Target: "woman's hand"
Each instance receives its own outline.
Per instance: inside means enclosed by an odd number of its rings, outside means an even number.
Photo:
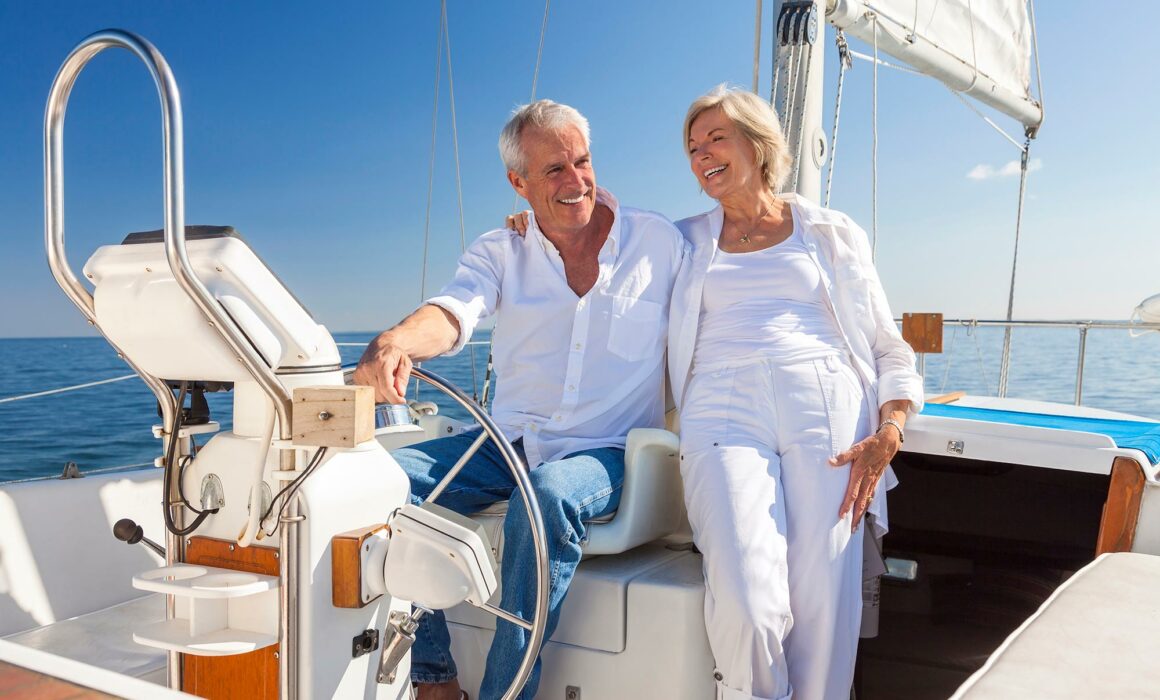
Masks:
[[[529,209],[524,211],[505,217],[505,228],[515,230],[521,236],[525,236],[529,225]]]
[[[829,460],[831,466],[838,467],[850,463],[850,475],[846,492],[838,513],[840,519],[853,509],[851,529],[855,530],[871,504],[878,483],[892,459],[897,453],[901,445],[901,429],[890,423],[882,423],[878,432],[857,443]],[[889,401],[881,407],[882,420],[889,418],[901,425],[905,422],[909,401]]]

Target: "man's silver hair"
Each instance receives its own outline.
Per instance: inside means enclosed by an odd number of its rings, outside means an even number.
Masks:
[[[558,132],[570,126],[574,126],[580,131],[586,146],[590,146],[590,132],[588,120],[578,111],[572,107],[546,99],[543,99],[517,108],[501,132],[499,140],[499,149],[505,168],[522,176],[526,176],[527,163],[522,147],[521,138],[525,128],[532,127]]]

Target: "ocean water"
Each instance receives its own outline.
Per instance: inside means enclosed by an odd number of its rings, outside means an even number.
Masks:
[[[162,444],[151,436],[151,427],[158,422],[154,397],[141,381],[135,378],[72,392],[0,403],[0,481],[59,475],[66,461],[76,462],[82,472],[148,463],[158,454]],[[1160,333],[1131,339],[1126,331],[1092,330],[1088,335],[1084,377],[1083,404],[1160,420]],[[129,370],[102,338],[56,338],[48,339],[0,339],[0,399],[130,374]],[[1074,397],[1079,331],[1023,328],[1014,330],[1008,396],[1072,403]],[[944,335],[944,353],[926,358],[926,385],[928,396],[962,389],[972,394],[994,395],[997,390],[1003,330],[991,328],[973,330],[947,326]],[[487,346],[476,346],[473,373],[470,347],[456,357],[434,359],[424,365],[471,394],[473,382],[481,389],[487,361]],[[232,393],[210,395],[212,417],[229,427]],[[461,418],[465,414],[431,387],[423,385],[420,398],[439,402],[442,412]],[[347,333],[335,335],[337,342],[366,343],[373,333]],[[362,348],[340,347],[344,364],[356,363]]]

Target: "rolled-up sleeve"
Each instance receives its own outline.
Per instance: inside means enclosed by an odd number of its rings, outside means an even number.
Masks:
[[[924,391],[923,378],[916,370],[916,357],[911,347],[903,338],[896,324],[885,292],[873,261],[866,232],[850,219],[846,218],[863,273],[868,278],[868,288],[875,329],[870,338],[878,379],[878,399],[879,407],[890,401],[905,400],[909,402],[909,413],[913,415],[921,411],[924,404]]]
[[[505,260],[505,246],[508,237],[503,231],[486,234],[472,243],[459,259],[453,279],[435,295],[424,302],[442,308],[458,320],[459,334],[455,344],[445,355],[454,355],[461,351],[480,322],[494,313],[499,302],[500,288]]]

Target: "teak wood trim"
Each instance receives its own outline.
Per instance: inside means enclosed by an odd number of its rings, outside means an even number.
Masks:
[[[930,404],[947,404],[955,402],[966,396],[966,391],[955,391],[949,393],[943,394],[935,397],[925,398],[923,403]]]
[[[1103,553],[1130,551],[1133,543],[1138,520],[1143,489],[1146,482],[1146,478],[1142,467],[1136,460],[1124,457],[1116,457],[1113,463],[1107,498],[1103,510],[1095,553],[1097,557]]]
[[[943,313],[904,313],[902,320],[902,336],[916,353],[942,353],[943,339]]]
[[[279,645],[272,645],[248,653],[230,656],[197,656],[183,653],[183,674],[182,691],[212,700],[229,699],[278,700],[278,657]],[[206,537],[191,537],[187,545],[186,563],[224,568],[251,573],[278,576],[280,571],[277,548],[256,546],[240,547],[235,542]]]
[[[65,680],[6,662],[0,662],[0,697],[9,698],[52,698],[62,700],[116,700],[116,696],[110,695],[75,684]]]
[[[332,563],[332,604],[339,608],[361,608],[376,599],[378,595],[362,600],[362,585],[363,577],[361,552],[367,540],[376,533],[388,528],[385,524],[377,524],[343,533],[333,536],[331,541]]]

